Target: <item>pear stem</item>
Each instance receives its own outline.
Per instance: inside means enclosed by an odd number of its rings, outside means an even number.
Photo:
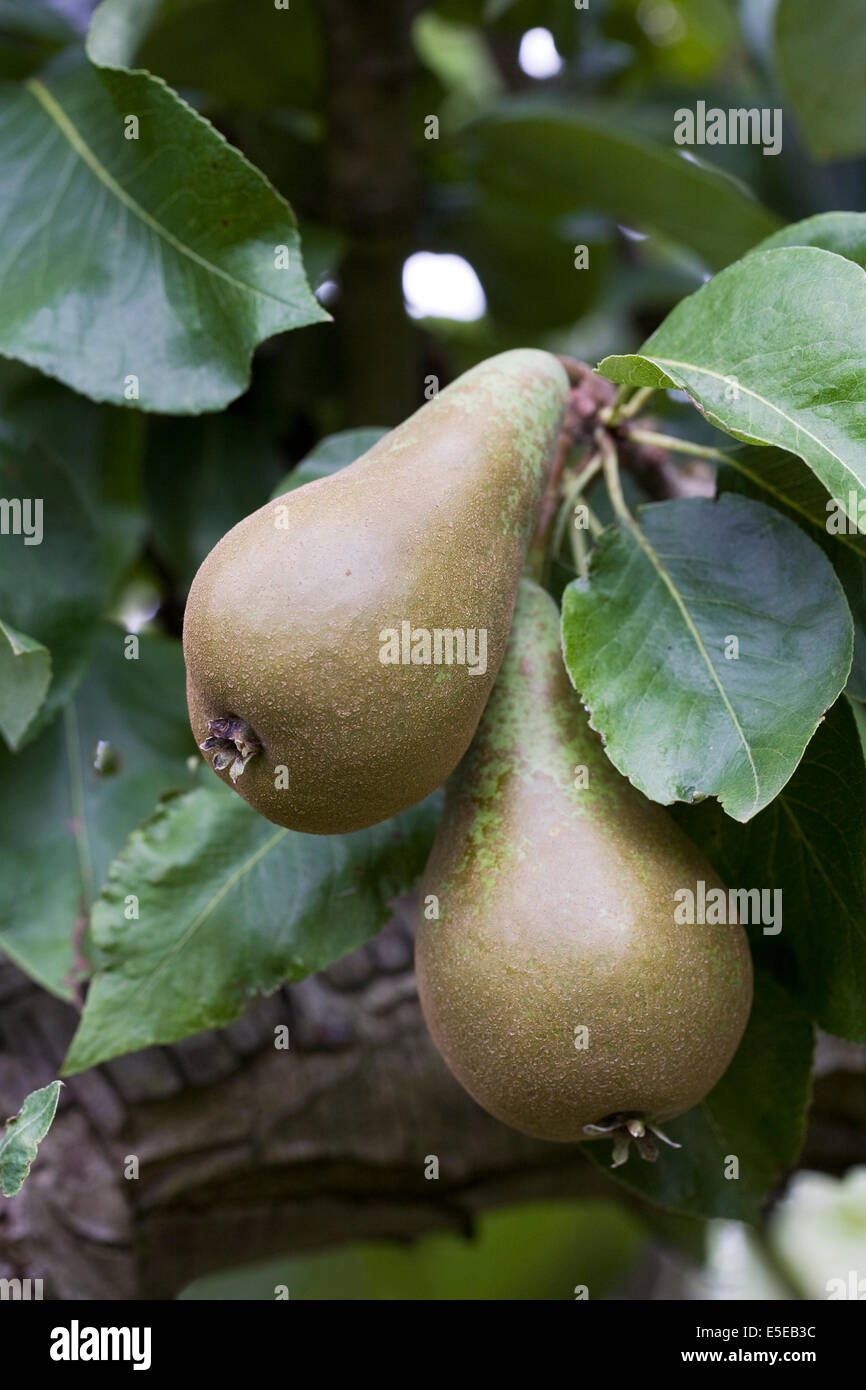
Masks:
[[[527,553],[526,566],[528,573],[542,585],[546,567],[546,560],[552,531],[556,521],[557,505],[562,486],[562,481],[569,455],[574,446],[574,440],[564,421],[558,442],[555,457],[550,469],[546,486],[539,510],[536,528]]]
[[[667,435],[650,430],[639,428],[630,428],[627,436],[629,440],[673,452],[682,453],[697,458],[726,463],[730,460],[722,451],[712,447],[699,445],[679,437]]]
[[[627,524],[633,526],[634,522],[625,500],[620,477],[617,451],[613,439],[605,429],[599,428],[596,432],[596,441],[602,454],[604,475],[607,488],[611,503],[617,516]]]
[[[627,400],[629,386],[623,385],[618,388],[617,393],[611,405],[607,408],[599,412],[599,418],[602,424],[612,425],[634,417],[654,393],[657,388],[651,387],[640,388]]]
[[[608,406],[602,408],[599,412],[599,419],[601,423],[608,424],[614,423],[620,418],[632,387],[626,383],[622,383],[617,387],[613,399]]]
[[[568,520],[576,500],[602,469],[602,458],[599,452],[592,452],[580,470],[569,479],[553,530],[551,542],[546,554],[545,576],[549,564],[559,553]],[[573,528],[571,535],[573,556],[578,573],[585,577],[587,570],[587,553],[583,538],[579,533],[580,528]],[[597,536],[603,528],[587,505],[587,517],[592,535]]]
[[[577,572],[582,579],[587,579],[589,569],[587,548],[582,530],[578,528],[572,528],[570,532],[570,541],[573,558]]]

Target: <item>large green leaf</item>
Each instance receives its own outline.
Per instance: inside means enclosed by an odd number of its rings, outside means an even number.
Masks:
[[[546,105],[513,101],[479,122],[473,131],[477,142],[477,174],[482,183],[518,207],[531,208],[535,215],[549,219],[587,209],[603,212],[639,230],[660,232],[696,251],[712,266],[723,266],[775,230],[778,221],[739,184],[720,171],[644,139],[610,115],[567,110]]]
[[[853,641],[851,618],[838,580],[823,553],[796,527],[774,510],[746,498],[726,494],[716,502],[697,498],[649,505],[638,512],[639,522],[606,529],[593,551],[588,578],[575,580],[564,592],[563,642],[566,665],[615,766],[648,796],[663,803],[715,795],[730,816],[745,822],[766,806],[789,780],[821,717],[843,688],[850,667]]]
[[[693,398],[712,423],[745,442],[776,445],[802,457],[856,523],[860,499],[866,504],[866,274],[856,263],[823,249],[796,246],[784,249],[758,250],[719,274],[676,307],[636,354],[606,358],[598,369],[614,381],[653,387],[681,387]]]
[[[779,0],[776,16],[776,52],[778,72],[784,98],[796,114],[800,133],[813,155],[822,161],[849,158],[866,152],[866,89],[862,78],[866,64],[866,32],[862,0],[822,0],[819,6],[812,0]]]
[[[247,387],[252,349],[267,336],[328,318],[307,287],[293,212],[266,181],[223,137],[160,81],[147,75],[81,64],[18,85],[0,84],[0,236],[6,251],[0,262],[0,350],[60,379],[94,399],[170,413],[218,410]],[[138,138],[125,138],[130,115],[138,119]],[[283,264],[275,248],[286,247]]]
[[[239,1015],[250,997],[320,969],[370,938],[387,919],[389,899],[412,886],[427,857],[439,812],[436,796],[388,821],[344,837],[304,835],[273,826],[226,787],[210,786],[164,802],[113,863],[102,895],[93,908],[93,936],[99,951],[98,969],[63,1071],[71,1074],[111,1057],[156,1043],[170,1043],[195,1032],[224,1025]]]
[[[760,972],[756,974],[754,1007],[742,1043],[725,1075],[701,1105],[663,1127],[666,1134],[682,1146],[678,1151],[661,1145],[657,1162],[649,1165],[633,1153],[626,1164],[613,1171],[615,1179],[633,1192],[673,1210],[704,1218],[725,1217],[756,1223],[767,1195],[795,1160],[803,1140],[810,1089],[813,1031],[807,1016],[772,978]],[[598,1142],[585,1145],[583,1150],[600,1166],[610,1162],[608,1146]],[[736,1176],[731,1159],[738,1160]]]
[[[53,678],[37,717],[17,732],[16,747],[22,736],[29,739],[55,715],[77,685],[87,665],[107,592],[99,561],[100,552],[96,528],[78,484],[66,466],[37,448],[9,436],[0,439],[0,495],[8,505],[13,502],[21,507],[21,525],[30,531],[30,535],[10,533],[19,522],[13,515],[9,534],[0,536],[2,563],[0,570],[0,615],[5,624],[41,644],[50,654]]]
[[[185,709],[185,674],[179,642],[140,636],[139,659],[126,659],[126,635],[118,628],[105,626],[99,635],[95,660],[76,698],[50,730],[16,757],[0,749],[0,948],[45,987],[66,997],[71,994],[70,972],[82,964],[77,956],[90,902],[104,880],[110,862],[132,829],[148,814],[164,791],[193,784],[186,760],[196,752]],[[100,774],[93,768],[98,742],[106,744],[107,769]]]
[[[822,1029],[866,1044],[866,770],[854,717],[848,702],[842,699],[829,711],[792,779],[771,805],[745,827],[734,823],[711,802],[689,810],[677,808],[677,818],[730,886],[781,891],[781,931],[766,934],[760,925],[751,929],[753,951],[760,962],[782,980]]]
[[[7,1121],[4,1132],[0,1134],[0,1193],[9,1199],[19,1192],[37,1154],[38,1145],[47,1134],[55,1115],[62,1082],[54,1081],[47,1086],[28,1094],[18,1114]]]
[[[767,238],[755,249],[761,251],[797,246],[810,246],[829,251],[854,261],[866,270],[866,214],[858,212],[836,211],[816,215],[785,226]]]
[[[845,529],[838,534],[827,532],[829,494],[801,459],[783,450],[759,446],[742,446],[726,451],[728,462],[717,469],[717,493],[735,492],[771,503],[802,528],[827,554],[843,586],[854,623],[854,655],[846,689],[849,694],[866,701],[866,534]]]

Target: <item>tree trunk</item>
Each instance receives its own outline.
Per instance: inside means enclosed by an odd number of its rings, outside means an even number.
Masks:
[[[276,1256],[367,1239],[409,1240],[430,1231],[470,1232],[477,1211],[533,1198],[628,1196],[572,1146],[535,1142],[505,1127],[476,1106],[449,1074],[429,1040],[418,1006],[411,965],[411,917],[405,900],[381,936],[323,973],[252,1004],[242,1018],[228,1028],[125,1057],[68,1080],[55,1122],[19,1195],[0,1204],[0,1277],[42,1279],[45,1299],[170,1299],[197,1276]],[[0,965],[0,1116],[15,1113],[28,1092],[54,1079],[75,1024],[76,1013],[6,963]],[[805,1164],[837,1172],[865,1158],[866,1072],[862,1050],[827,1041],[821,1058]],[[274,1047],[274,1028],[288,1026],[290,1050]],[[438,1159],[438,1178],[426,1176],[432,1156]]]
[[[340,298],[333,308],[339,344],[344,425],[396,424],[421,404],[418,336],[404,309],[401,267],[413,248],[417,187],[409,98],[416,62],[411,40],[411,23],[421,4],[417,0],[322,0],[321,8],[327,67],[329,221],[346,237],[347,249],[340,268]]]

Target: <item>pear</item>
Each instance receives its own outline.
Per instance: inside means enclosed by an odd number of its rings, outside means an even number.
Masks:
[[[192,731],[218,774],[264,816],[281,826],[313,833],[343,833],[382,821],[421,799],[447,779],[471,741],[505,652],[522,565],[558,437],[569,386],[559,359],[538,350],[515,350],[494,357],[466,373],[348,467],[270,502],[237,524],[205,558],[192,584],[183,627]]]
[[[496,685],[469,751],[449,784],[444,816],[423,880],[416,946],[417,979],[423,1012],[434,1041],[451,1071],[480,1105],[513,1128],[539,1138],[562,1142],[613,1136],[616,1162],[623,1161],[632,1136],[645,1157],[654,1158],[657,1127],[698,1103],[721,1077],[741,1040],[752,1002],[752,969],[746,937],[741,925],[678,925],[676,891],[723,886],[697,850],[662,809],[648,800],[612,768],[561,663],[557,606],[543,590],[527,579],[521,585],[510,643]]]

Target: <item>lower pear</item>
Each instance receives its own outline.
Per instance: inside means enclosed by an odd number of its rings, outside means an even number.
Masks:
[[[722,1076],[740,1042],[752,1004],[752,969],[746,936],[741,925],[683,925],[675,920],[677,890],[723,887],[713,870],[674,822],[613,769],[569,682],[560,654],[558,611],[547,593],[527,579],[520,586],[511,639],[498,679],[473,743],[448,786],[444,818],[423,880],[416,948],[417,979],[423,1012],[435,1043],[454,1075],[485,1109],[519,1131],[554,1142],[613,1137],[615,1162],[623,1161],[632,1137],[645,1157],[654,1158],[657,1127],[698,1103]]]

